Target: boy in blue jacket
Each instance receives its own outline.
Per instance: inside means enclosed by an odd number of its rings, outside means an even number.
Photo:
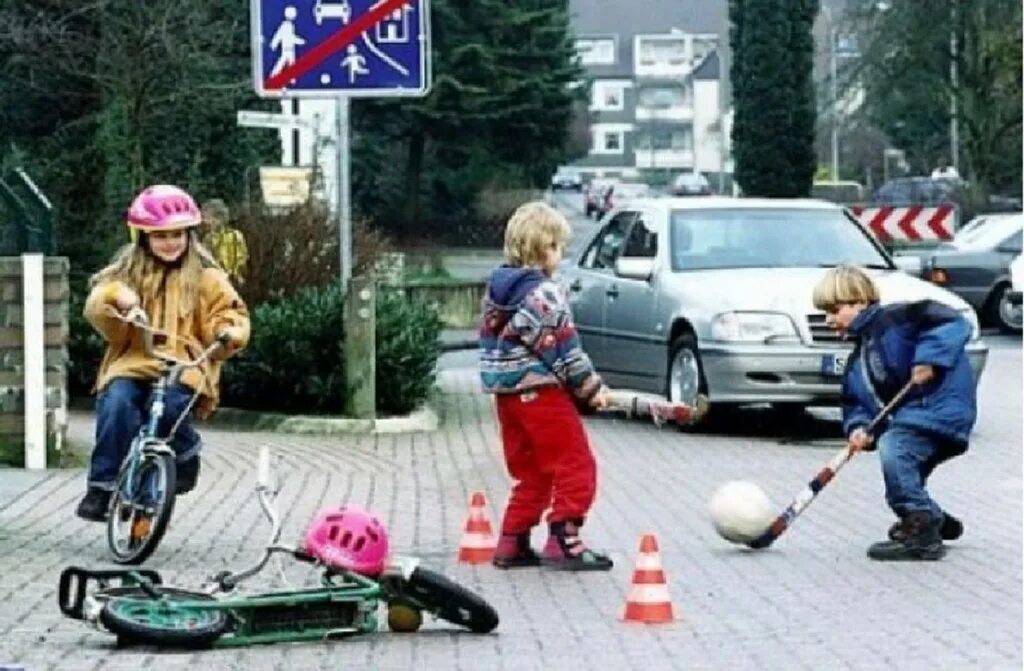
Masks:
[[[954,309],[931,300],[880,306],[877,286],[862,269],[851,266],[839,266],[828,271],[813,290],[814,306],[825,311],[828,325],[853,340],[856,345],[848,360],[842,386],[843,429],[853,450],[872,450],[877,442],[885,485],[886,501],[899,520],[889,531],[889,540],[870,545],[867,556],[877,560],[938,560],[946,554],[942,540],[955,540],[964,532],[961,522],[940,508],[926,490],[926,481],[936,466],[965,452],[976,415],[975,381],[964,349],[972,331],[969,322]],[[917,385],[873,437],[864,430],[873,417],[911,379]]]

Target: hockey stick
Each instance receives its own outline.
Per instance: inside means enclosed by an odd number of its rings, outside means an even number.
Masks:
[[[681,403],[675,403],[652,396],[620,391],[610,391],[608,395],[608,404],[604,410],[622,412],[629,418],[636,417],[650,418],[658,427],[669,421],[685,424],[692,424],[700,421],[708,411],[709,406],[707,398],[702,395],[698,395],[695,404],[691,406]]]
[[[843,449],[836,453],[833,457],[814,477],[796,497],[788,507],[776,518],[762,535],[747,544],[751,549],[762,549],[768,547],[791,526],[797,517],[804,511],[827,484],[834,478],[836,473],[854,456],[855,452],[848,443]],[[915,384],[910,380],[882,409],[865,428],[866,433],[872,433],[877,427],[903,399]]]

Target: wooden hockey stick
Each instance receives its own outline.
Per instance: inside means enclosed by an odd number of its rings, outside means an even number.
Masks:
[[[604,410],[624,413],[628,418],[637,417],[650,418],[658,427],[669,421],[685,424],[693,424],[699,421],[707,413],[709,406],[707,398],[701,394],[697,396],[696,403],[692,406],[681,403],[674,403],[654,396],[620,391],[610,391],[608,405]]]

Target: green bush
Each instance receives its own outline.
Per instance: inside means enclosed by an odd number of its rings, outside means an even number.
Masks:
[[[339,287],[334,285],[324,288],[306,288],[284,299],[258,305],[251,313],[253,337],[248,348],[225,367],[221,382],[224,405],[247,409],[279,412],[340,414],[344,406],[343,303]],[[442,325],[433,306],[412,302],[398,292],[378,293],[377,319],[377,407],[379,415],[407,413],[425,400],[435,380],[434,370],[439,353],[438,336]]]
[[[401,291],[379,291],[377,296],[376,331],[376,394],[378,414],[402,414],[413,410],[425,400],[436,380],[436,363],[440,352],[438,340],[442,325],[437,309],[433,305],[410,300]]]
[[[69,396],[73,399],[88,398],[95,381],[96,373],[105,350],[106,343],[84,317],[83,312],[85,297],[85,291],[72,291],[69,302],[68,383]]]

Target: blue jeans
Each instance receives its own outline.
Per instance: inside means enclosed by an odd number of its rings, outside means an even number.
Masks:
[[[912,512],[927,512],[935,519],[942,519],[943,511],[929,495],[925,488],[927,480],[936,466],[951,458],[962,454],[968,447],[947,439],[910,428],[896,425],[884,432],[878,440],[879,456],[885,483],[887,503],[896,515],[902,518]]]
[[[96,443],[91,456],[88,483],[88,487],[109,490],[114,489],[121,464],[127,455],[131,444],[148,418],[151,403],[152,381],[127,378],[114,378],[99,394],[96,405]],[[191,412],[179,426],[170,443],[176,454],[176,461],[179,465],[191,459],[197,459],[201,446],[200,436],[194,429]],[[165,399],[165,409],[158,426],[158,437],[165,437],[190,400],[194,391],[182,385],[176,385],[167,389]]]

